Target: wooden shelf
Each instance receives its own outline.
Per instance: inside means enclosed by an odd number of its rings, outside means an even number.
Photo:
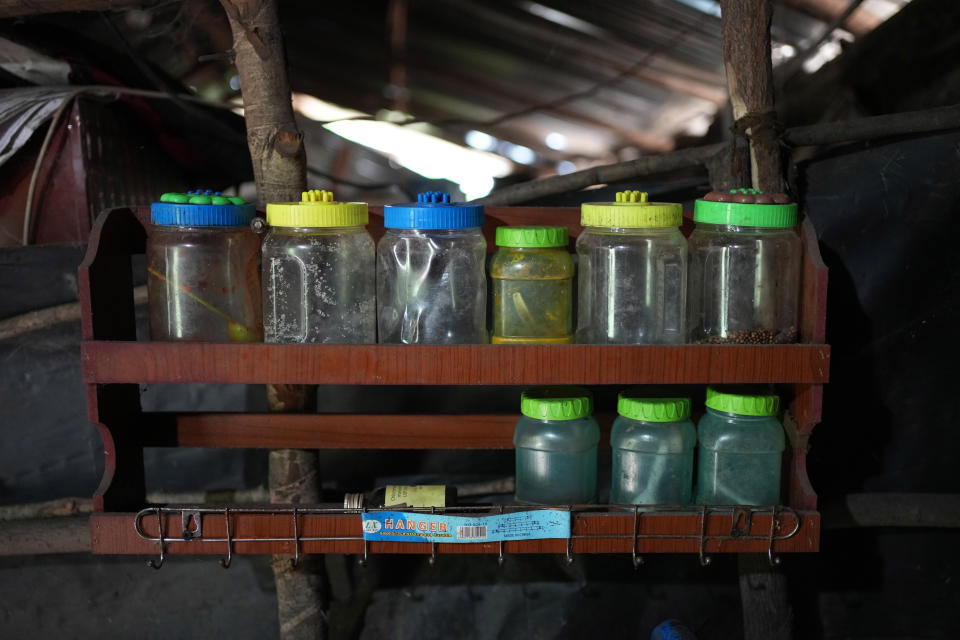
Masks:
[[[700,506],[666,508],[648,513],[642,509],[597,506],[575,508],[572,521],[571,554],[629,554],[636,544],[636,553],[700,553],[730,553],[751,552],[764,553],[813,552],[819,549],[820,515],[814,511],[797,511],[781,507],[777,514],[777,525],[771,537],[772,508],[728,507],[708,507],[705,513]],[[451,544],[447,543],[363,542],[359,513],[310,514],[308,508],[299,511],[297,531],[301,553],[394,554],[499,554],[500,543]],[[93,553],[159,554],[159,524],[155,510],[139,513],[95,513],[91,519],[91,541]],[[230,508],[231,554],[295,553],[293,512],[284,513],[261,513],[238,506]],[[207,508],[202,518],[202,538],[184,541],[182,512],[192,507],[172,508],[162,514],[165,554],[226,555],[227,539],[225,510],[221,505]],[[566,554],[567,539],[505,541],[502,551],[507,554]],[[140,536],[134,527],[137,520],[146,538]]]
[[[82,366],[90,419],[102,436],[105,451],[104,476],[94,496],[95,513],[91,520],[94,553],[157,553],[160,544],[137,535],[132,522],[145,500],[143,448],[168,446],[394,449],[511,449],[516,415],[478,415],[170,414],[141,412],[138,383],[200,383],[362,385],[488,385],[492,386],[771,383],[788,385],[789,411],[785,425],[790,444],[784,467],[787,506],[799,519],[796,535],[773,540],[773,553],[817,551],[821,516],[816,512],[817,497],[806,474],[807,440],[820,418],[823,385],[829,379],[830,347],[825,342],[827,270],[819,256],[815,232],[807,220],[801,226],[803,260],[799,332],[802,344],[749,346],[729,345],[633,346],[562,345],[540,346],[475,345],[453,346],[208,344],[136,342],[131,256],[145,252],[148,210],[115,209],[100,216],[92,229],[87,254],[78,274],[82,315]],[[575,512],[572,542],[553,540],[504,543],[503,553],[661,553],[770,552],[770,514],[754,513],[751,533],[732,535],[735,513],[711,510],[706,518],[695,510],[648,513],[636,520],[633,513],[611,507]],[[500,544],[362,543],[358,515],[328,514],[303,519],[301,553],[500,553]],[[484,230],[492,252],[495,227],[504,224],[566,224],[570,229],[571,249],[580,230],[576,209],[488,208]],[[289,538],[293,519],[290,515],[246,513],[238,506],[229,513],[235,538]],[[239,542],[229,544],[232,553],[293,553],[296,545],[288,540]],[[227,542],[172,540],[165,544],[169,553],[222,554]],[[211,516],[204,529],[212,536],[224,535],[225,516]],[[370,232],[377,239],[383,232],[377,208],[372,208]],[[599,415],[605,448],[613,415]],[[180,516],[166,514],[164,531],[176,531]]]
[[[83,376],[86,383],[187,383],[191,382],[376,385],[528,385],[579,384],[590,385],[744,383],[825,383],[829,378],[830,347],[822,344],[743,346],[724,345],[642,346],[551,345],[542,346],[471,345],[467,346],[210,344],[91,341],[82,343]]]

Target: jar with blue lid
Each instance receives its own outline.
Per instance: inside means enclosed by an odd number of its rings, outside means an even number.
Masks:
[[[390,344],[479,344],[489,342],[486,327],[486,279],[485,270],[486,242],[481,230],[483,219],[483,205],[451,202],[447,193],[429,192],[418,195],[418,202],[384,206],[385,232],[377,247],[378,342]]]
[[[263,336],[259,268],[260,240],[249,226],[255,214],[254,205],[240,198],[223,196],[218,192],[200,190],[183,193],[165,193],[151,207],[151,218],[146,249],[147,280],[151,339],[163,341],[248,342],[261,341]]]

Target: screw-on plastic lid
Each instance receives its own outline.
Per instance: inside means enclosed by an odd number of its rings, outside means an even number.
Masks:
[[[724,391],[708,386],[706,393],[706,406],[717,411],[746,416],[773,416],[778,415],[780,400],[776,394],[757,394],[739,393],[735,391]]]
[[[218,192],[207,190],[197,190],[184,193],[172,192],[162,194],[159,202],[151,203],[151,222],[156,225],[171,226],[219,227],[249,225],[255,214],[254,204],[245,202],[244,198],[223,196]]]
[[[362,226],[368,223],[368,208],[366,203],[358,202],[336,202],[332,192],[327,191],[311,190],[302,193],[302,202],[268,203],[266,209],[266,218],[269,225],[281,227],[301,227],[305,228]]]
[[[427,192],[419,194],[417,202],[384,206],[384,227],[389,228],[412,229],[454,229],[482,227],[484,208],[479,204],[451,202],[449,194],[441,192]]]
[[[522,393],[521,400],[521,413],[526,416],[541,420],[572,420],[588,416],[592,413],[593,405],[592,396],[588,390],[580,387],[542,387],[527,390]]]
[[[496,228],[496,245],[504,247],[539,248],[566,247],[569,241],[567,228],[562,226],[549,227],[545,226],[504,226]]]
[[[650,422],[674,422],[689,419],[691,411],[691,402],[689,398],[682,397],[674,398],[649,398],[636,396],[629,392],[621,392],[618,396],[617,412],[623,417],[635,420]]]
[[[672,203],[649,203],[647,192],[625,191],[616,193],[616,202],[583,203],[581,207],[581,225],[592,227],[631,228],[677,227],[682,224],[682,208],[680,204]]]
[[[739,226],[778,228],[793,228],[797,223],[798,209],[796,203],[776,204],[727,201],[718,201],[699,199],[695,202],[694,221],[698,223]],[[752,189],[734,189],[729,192],[733,197],[748,196],[741,199],[751,199],[750,196],[764,196],[763,192]]]

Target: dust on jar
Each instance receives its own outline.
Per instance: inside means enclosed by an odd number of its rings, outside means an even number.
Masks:
[[[574,263],[567,249],[569,240],[566,227],[517,227],[497,227],[496,242],[499,249],[492,259],[490,269],[493,291],[493,334],[491,340],[494,344],[568,344],[574,341],[572,321],[572,287],[574,272]]]
[[[786,194],[767,195],[752,189],[737,189],[727,193],[713,192],[696,202],[694,216],[696,227],[689,239],[690,263],[688,314],[691,342],[715,344],[780,344],[796,342],[798,337],[798,314],[801,259],[801,241],[795,229],[797,222],[797,204],[789,203]]]
[[[611,430],[612,468],[610,504],[689,504],[692,495],[694,451],[696,443],[696,430],[690,418],[691,403],[689,398],[666,398],[646,397],[641,390],[631,390],[618,394],[618,415]]]
[[[302,193],[301,202],[267,203],[267,219],[270,229],[263,241],[262,261],[265,341],[276,343],[367,344],[376,342],[375,264],[375,244],[367,229],[368,212],[367,203],[336,201],[332,192],[314,190]]]
[[[449,194],[438,192],[419,193],[417,202],[384,206],[385,232],[377,247],[378,342],[392,344],[479,344],[488,342],[486,323],[486,277],[485,270],[486,242],[481,230],[483,223],[483,205],[451,202]]]
[[[578,239],[576,247],[579,258],[579,292],[577,342],[593,344],[678,344],[686,341],[685,314],[687,274],[687,242],[680,230],[682,211],[680,204],[648,202],[647,193],[635,191],[618,192],[615,202],[583,203],[580,221],[584,228]]]
[[[241,198],[223,196],[218,192],[197,190],[184,193],[165,193],[151,208],[151,222],[146,247],[146,260],[150,332],[152,340],[165,341],[250,342],[262,340],[261,298],[259,272],[260,240],[249,226],[255,214],[254,207]]]
[[[696,504],[749,505],[773,505],[779,503],[782,459],[785,443],[784,429],[777,417],[779,410],[779,399],[777,395],[735,388],[719,389],[708,387],[706,397],[706,412],[698,424]]]
[[[594,503],[597,498],[597,449],[600,435],[598,425],[592,416],[593,402],[590,392],[580,387],[544,387],[525,390],[521,397],[521,417],[515,428],[514,440],[516,460],[516,498],[518,502],[537,504],[581,504]]]

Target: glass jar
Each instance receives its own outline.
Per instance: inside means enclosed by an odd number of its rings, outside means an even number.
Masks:
[[[497,227],[496,244],[500,248],[492,260],[490,270],[493,288],[493,334],[491,340],[493,344],[571,344],[574,339],[572,321],[572,285],[574,273],[574,263],[567,249],[569,240],[566,227],[518,227]]]
[[[153,340],[166,341],[249,342],[262,340],[262,326],[259,269],[260,240],[249,226],[255,214],[253,205],[246,203],[242,198],[221,196],[219,192],[164,193],[159,201],[151,206],[151,224],[146,245],[146,260],[150,333]]]
[[[418,202],[384,206],[385,233],[377,247],[378,342],[392,344],[480,344],[488,342],[486,323],[486,279],[485,270],[486,242],[482,233],[483,206],[469,203],[452,203],[447,193],[431,192],[418,195]]]
[[[366,203],[334,201],[332,192],[314,190],[303,193],[301,203],[267,203],[267,221],[271,228],[263,241],[262,256],[265,341],[274,343],[372,344],[376,342],[375,279],[375,245],[365,226],[369,220]]]
[[[782,194],[768,196],[749,188],[724,193],[711,193],[696,202],[694,217],[696,227],[689,239],[691,261],[689,285],[688,316],[692,343],[737,344],[794,343],[798,337],[798,313],[801,258],[801,240],[795,230],[798,206],[786,203],[787,197]]]
[[[677,344],[686,341],[685,310],[687,271],[687,243],[679,228],[682,221],[682,210],[680,204],[647,202],[647,193],[626,191],[617,194],[616,202],[583,203],[581,222],[584,228],[576,244],[579,261],[579,293],[577,342],[596,344]]]
[[[693,477],[693,462],[696,439],[696,430],[690,418],[690,398],[645,398],[628,391],[618,396],[618,416],[613,425],[611,433],[612,463],[611,504],[688,504],[691,500]]]
[[[698,504],[772,505],[779,503],[782,456],[785,447],[784,429],[777,418],[779,407],[779,396],[726,391],[708,388],[706,398],[706,413],[698,424],[698,454],[696,500]]]
[[[535,504],[588,504],[596,501],[597,485],[597,447],[600,435],[598,426],[592,415],[592,397],[586,389],[574,387],[548,387],[526,390],[521,397],[521,417],[516,426],[514,440],[516,455],[516,501]]]

